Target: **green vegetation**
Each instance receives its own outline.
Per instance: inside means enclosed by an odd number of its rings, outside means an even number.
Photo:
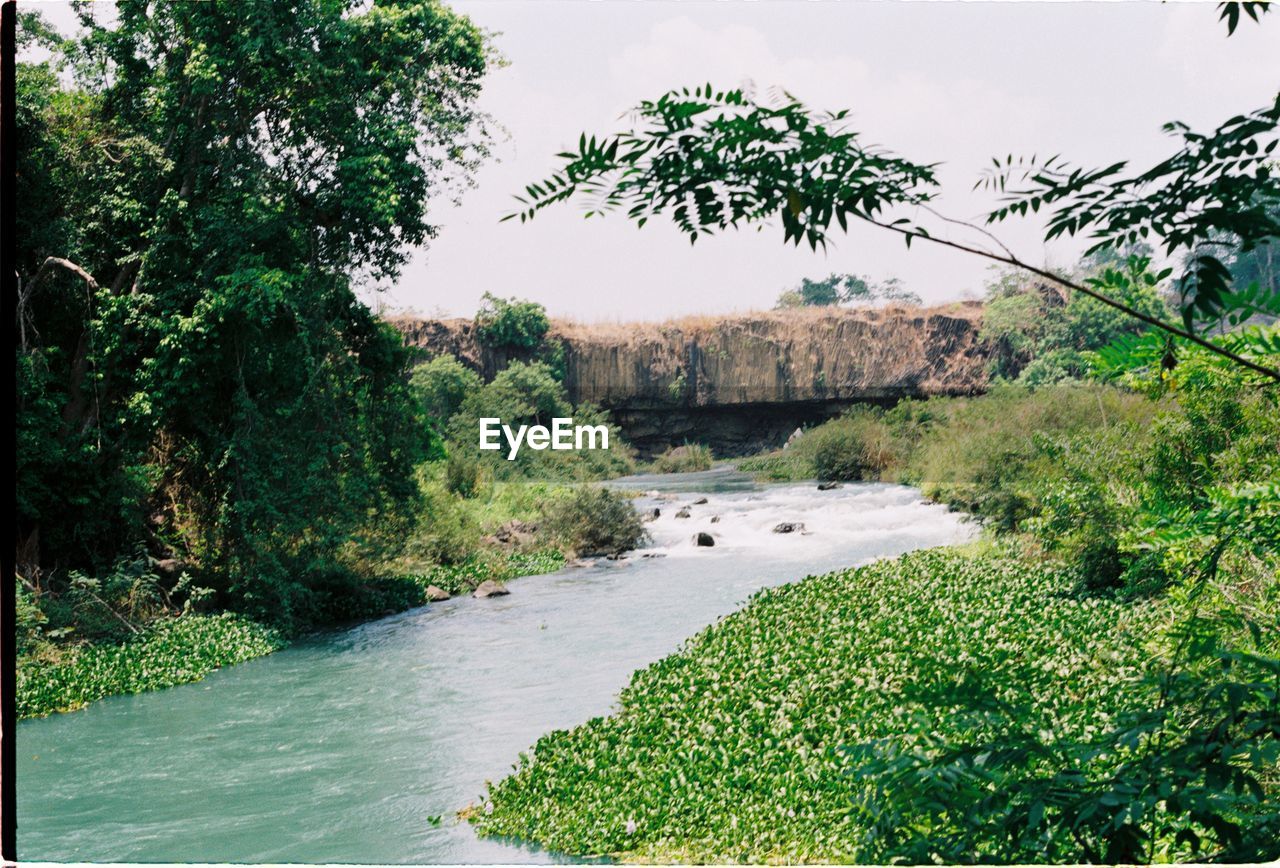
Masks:
[[[18,717],[38,716],[78,708],[108,695],[137,693],[197,681],[211,671],[273,652],[285,644],[279,633],[238,615],[227,613],[216,615],[190,614],[157,622],[121,644],[90,644],[58,648],[48,645],[37,649],[17,673],[15,705]]]
[[[655,459],[649,468],[650,473],[679,473],[705,471],[711,469],[713,462],[713,457],[710,449],[703,444],[685,444],[680,446],[669,448]]]
[[[995,377],[1013,379],[1031,386],[1084,378],[1092,371],[1089,354],[1126,336],[1140,334],[1147,326],[1130,316],[1087,295],[1070,294],[1057,287],[1042,283],[1027,285],[1014,271],[1000,273],[989,287],[981,335],[994,350],[990,368]],[[1096,263],[1087,259],[1076,269],[1079,280],[1094,280],[1127,306],[1153,317],[1164,317],[1168,311],[1157,290],[1167,273],[1151,273],[1148,252],[1141,247],[1119,263]]]
[[[905,289],[897,278],[890,278],[875,285],[864,276],[831,273],[826,279],[814,280],[805,277],[797,288],[784,291],[779,297],[776,306],[777,310],[808,306],[832,306],[842,304],[864,305],[882,301],[919,305],[922,301],[917,294]]]
[[[78,705],[106,693],[173,683],[158,665],[152,679],[133,672],[160,653],[177,660],[188,647],[191,675],[263,652],[251,631],[286,638],[422,603],[421,574],[459,588],[481,567],[503,577],[551,568],[564,554],[545,533],[514,553],[489,537],[507,521],[574,495],[562,487],[541,501],[519,490],[530,478],[591,479],[630,469],[630,456],[614,429],[612,450],[574,455],[523,450],[515,466],[475,454],[477,431],[461,420],[498,414],[510,421],[549,421],[548,413],[604,422],[591,407],[572,413],[559,384],[565,361],[541,305],[487,296],[476,322],[481,340],[543,361],[513,365],[488,384],[452,359],[420,366],[400,335],[358,299],[358,291],[396,278],[409,253],[437,232],[427,218],[430,201],[456,193],[487,154],[488,134],[475,106],[482,78],[499,58],[469,19],[432,0],[387,5],[305,0],[279,15],[234,6],[123,3],[109,21],[82,9],[83,33],[64,39],[32,12],[21,14],[21,39],[48,49],[49,60],[17,64],[19,197],[29,204],[16,218],[20,279],[17,365],[19,669],[42,698],[23,707],[42,711]],[[218,657],[181,625],[221,612],[233,612],[245,631],[227,631]],[[48,669],[49,660],[93,665],[92,690],[72,668]]]
[[[582,555],[615,555],[636,548],[647,536],[639,516],[625,496],[610,489],[595,487],[579,487],[570,497],[548,502],[543,509],[545,526],[553,539],[572,552]]]
[[[217,656],[183,632],[184,611],[229,610],[287,635],[347,618],[353,602],[398,594],[366,566],[396,544],[420,508],[413,468],[433,451],[407,380],[413,357],[396,333],[356,298],[361,280],[395,279],[408,253],[436,232],[427,219],[428,198],[467,178],[484,154],[487,136],[473,105],[493,56],[480,30],[445,6],[426,0],[388,8],[307,0],[278,15],[232,6],[122,3],[108,23],[85,7],[82,34],[66,40],[44,26],[36,12],[22,15],[23,39],[49,48],[50,59],[17,67],[19,194],[15,247],[21,251],[17,365],[17,562],[27,619],[27,652],[51,643],[68,659],[93,661],[96,688],[76,687],[78,676],[50,683],[70,692],[60,700],[41,699],[33,708],[65,707],[115,689],[140,689],[170,676],[140,677],[130,667],[189,644],[192,674],[265,648],[230,632]],[[22,665],[30,682],[36,657]]]
[[[456,568],[463,583],[487,568],[495,573],[487,578],[511,577],[510,569],[521,570],[522,557],[535,557],[534,563],[549,565],[572,554],[594,550],[588,544],[593,537],[614,540],[620,551],[637,547],[643,535],[637,515],[627,498],[615,492],[593,486],[531,480],[495,481],[484,476],[472,495],[450,490],[446,469],[439,462],[422,467],[419,477],[427,510],[411,530],[398,554],[381,566],[383,572],[400,575],[441,577],[425,582],[450,590],[457,584],[449,575]]]
[[[482,344],[493,347],[533,350],[541,345],[550,327],[550,323],[543,306],[535,302],[501,298],[486,292],[482,298],[482,305],[475,317],[476,334]]]
[[[586,481],[628,474],[634,467],[631,451],[605,413],[589,405],[571,406],[563,386],[550,366],[543,362],[513,361],[485,385],[467,378],[460,364],[452,360],[436,359],[416,369],[411,383],[425,405],[451,413],[435,416],[451,460],[463,463],[457,470],[459,482],[466,487],[474,485],[467,468],[475,467],[475,473],[497,479],[529,479]],[[575,450],[521,449],[513,460],[508,460],[508,450],[482,451],[478,448],[480,418],[498,418],[513,429],[521,425],[541,425],[550,427],[554,418],[573,418],[575,425],[603,425],[609,428],[609,448]],[[460,397],[455,407],[450,396]]]
[[[980,557],[936,550],[759,592],[748,605],[691,639],[681,651],[634,675],[614,715],[542,737],[516,773],[490,790],[494,811],[475,820],[483,834],[514,835],[572,854],[624,854],[628,859],[693,862],[752,862],[875,861],[866,845],[867,823],[854,804],[861,792],[848,751],[858,745],[902,735],[916,715],[932,709],[930,695],[957,678],[1033,715],[1061,739],[1079,734],[1120,709],[1145,656],[1144,635],[1160,620],[1157,610],[1071,598],[1067,579],[1007,557]]]
[[[557,571],[563,567],[566,559],[564,553],[556,549],[548,549],[530,553],[509,553],[500,557],[491,553],[474,554],[457,563],[434,565],[425,572],[411,577],[424,591],[428,586],[434,585],[454,595],[469,593],[486,580],[506,582],[518,577],[538,575]]]
[[[819,427],[784,451],[745,463],[770,476],[908,480],[979,515],[999,538],[961,550],[934,550],[761,592],[746,607],[695,637],[678,653],[636,674],[613,715],[543,737],[511,776],[490,786],[488,809],[470,815],[482,834],[513,835],[571,853],[675,861],[1044,862],[1267,861],[1280,854],[1280,451],[1280,397],[1209,353],[1186,348],[1180,365],[1154,379],[1140,367],[1124,377],[1129,389],[1084,382],[1041,387],[1007,384],[980,398],[907,402],[889,410],[864,409]]]

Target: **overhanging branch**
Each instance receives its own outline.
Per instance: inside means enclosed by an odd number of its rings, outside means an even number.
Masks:
[[[865,221],[878,227],[896,232],[908,238],[920,239],[1003,263],[1043,277],[1069,289],[1083,294],[1167,333],[1180,337],[1233,362],[1280,382],[1280,371],[1259,364],[1215,344],[1187,330],[1144,313],[1126,304],[1048,270],[1023,262],[1011,254],[1002,255],[961,243],[924,234],[903,227],[881,222],[864,215],[858,215]]]

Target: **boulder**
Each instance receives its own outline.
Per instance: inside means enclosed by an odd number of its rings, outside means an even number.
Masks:
[[[676,518],[686,519],[691,517],[691,513],[689,507],[684,507],[679,510],[675,515]]]
[[[841,488],[843,484],[833,481],[829,481],[825,482],[820,482],[816,488],[820,491],[827,491]]]
[[[642,555],[642,558],[648,559],[657,558],[664,558],[668,554],[659,552],[655,553],[650,553],[646,553]]]
[[[803,436],[803,431],[801,428],[797,427],[788,437],[783,446],[784,450],[790,447]]]
[[[661,510],[655,507],[642,513],[641,517],[643,521],[653,521],[659,518],[661,514]]]
[[[708,499],[706,497],[702,497],[692,502],[692,505],[704,505],[708,503]]]
[[[513,519],[500,526],[491,534],[484,539],[496,547],[523,549],[533,546],[536,542],[536,533],[539,527],[535,524]]]
[[[795,532],[803,532],[805,529],[805,524],[798,522],[783,522],[778,524],[773,528],[772,533],[787,534]]]
[[[706,532],[699,532],[693,536],[693,541],[695,546],[704,547],[712,547],[715,545],[715,541],[712,535]]]
[[[719,523],[722,516],[716,515],[710,518],[710,523]]]
[[[425,596],[428,601],[435,602],[446,600],[451,598],[451,594],[438,586],[432,585],[428,585],[425,591]]]
[[[472,596],[476,598],[485,598],[506,595],[510,593],[504,585],[494,580],[486,580],[479,585],[473,592]]]

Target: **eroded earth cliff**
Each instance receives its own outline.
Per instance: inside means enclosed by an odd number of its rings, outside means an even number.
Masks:
[[[988,348],[978,339],[983,306],[973,301],[931,308],[893,307],[878,309],[813,308],[712,317],[693,317],[662,323],[597,324],[554,322],[546,340],[564,344],[567,391],[573,403],[591,402],[608,409],[633,444],[645,455],[685,441],[707,443],[720,455],[743,454],[779,444],[795,427],[827,418],[858,402],[891,403],[905,397],[976,394],[986,389]],[[470,320],[425,320],[401,317],[392,320],[410,344],[420,347],[428,357],[448,352],[490,379],[517,354],[479,344]]]

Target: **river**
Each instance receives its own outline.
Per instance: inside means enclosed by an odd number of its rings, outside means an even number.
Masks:
[[[614,484],[647,493],[637,506],[660,509],[649,546],[628,558],[515,581],[508,596],[483,600],[459,598],[302,641],[276,654],[214,673],[199,683],[135,696],[109,698],[77,712],[22,722],[17,732],[18,854],[23,860],[411,863],[564,862],[564,858],[517,843],[478,839],[454,813],[483,795],[486,780],[498,780],[541,734],[608,713],[632,672],[676,650],[685,639],[739,606],[757,589],[881,557],[965,539],[971,531],[958,515],[924,502],[913,488],[865,483],[819,493],[813,484],[758,486],[728,467],[704,473],[626,478]],[[806,533],[774,534],[779,522],[803,522]],[[697,530],[715,534],[715,548],[693,546]],[[702,497],[689,518],[675,518],[677,509]]]

